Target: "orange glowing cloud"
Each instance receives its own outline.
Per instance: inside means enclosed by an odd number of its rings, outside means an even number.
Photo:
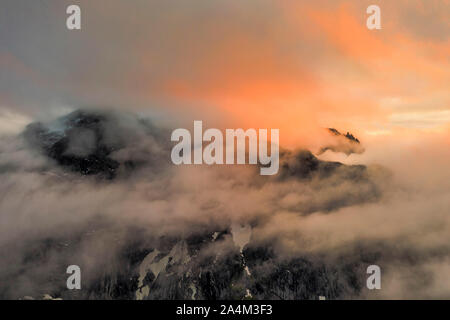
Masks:
[[[288,1],[280,3],[269,24],[259,21],[257,16],[249,16],[248,25],[257,24],[264,29],[258,33],[237,27],[233,23],[222,20],[214,24],[214,17],[202,21],[203,30],[194,36],[189,36],[193,46],[182,57],[190,67],[187,77],[183,73],[187,70],[184,64],[179,76],[165,80],[161,91],[178,100],[213,108],[231,117],[236,125],[251,127],[280,127],[287,143],[304,143],[315,129],[324,126],[340,126],[350,130],[376,132],[380,127],[390,129],[392,114],[397,112],[395,104],[386,107],[385,101],[398,99],[412,103],[427,103],[427,97],[441,108],[448,108],[448,94],[442,94],[450,78],[448,61],[445,57],[450,48],[449,42],[424,41],[404,32],[393,17],[401,11],[401,5],[396,8],[390,8],[390,17],[383,20],[383,29],[378,31],[367,30],[365,23],[365,6],[342,2],[325,6],[308,2]],[[196,37],[210,42],[199,44]]]

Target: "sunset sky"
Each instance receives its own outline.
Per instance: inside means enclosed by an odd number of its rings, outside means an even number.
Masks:
[[[56,115],[81,106],[103,106],[129,109],[184,121],[188,125],[194,119],[207,120],[208,126],[260,127],[279,128],[281,141],[291,145],[307,144],[318,128],[331,127],[351,131],[363,138],[418,132],[436,132],[449,136],[450,110],[450,0],[414,1],[340,1],[330,0],[308,1],[229,0],[207,1],[133,1],[133,6],[126,1],[7,1],[2,2],[0,17],[0,108],[5,128],[42,116],[44,110]],[[65,26],[67,4],[78,3],[82,11],[82,31],[68,31]],[[367,30],[366,25],[366,7],[375,3],[381,7],[382,30]]]

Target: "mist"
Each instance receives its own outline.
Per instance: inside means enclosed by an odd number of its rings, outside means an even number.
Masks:
[[[126,267],[124,251],[166,247],[180,240],[214,232],[225,233],[221,240],[201,249],[197,256],[207,256],[228,247],[241,247],[245,255],[265,246],[280,264],[297,259],[309,259],[340,274],[345,266],[357,264],[352,270],[363,288],[365,279],[365,266],[377,263],[383,270],[382,290],[376,293],[366,290],[342,289],[338,298],[448,298],[450,287],[442,282],[448,269],[450,230],[448,212],[450,207],[448,167],[448,150],[435,138],[433,143],[426,138],[399,148],[394,140],[370,142],[366,153],[347,156],[346,163],[321,160],[305,149],[282,149],[280,156],[280,173],[272,177],[260,176],[258,167],[246,165],[214,166],[175,166],[170,161],[170,131],[160,123],[156,127],[150,119],[128,113],[103,109],[99,111],[85,111],[100,118],[101,134],[85,127],[64,128],[78,113],[44,123],[29,124],[20,134],[3,136],[0,145],[0,247],[2,252],[0,260],[1,295],[5,298],[17,298],[61,291],[66,267],[70,264],[82,265],[87,283]],[[117,163],[112,174],[99,171],[80,173],[79,168],[60,160],[69,157],[85,158],[101,145],[112,149],[107,158]],[[36,128],[45,128],[68,139],[65,151],[57,157],[42,146],[43,133]],[[237,244],[227,235],[235,225],[250,228],[251,236],[246,244]],[[256,278],[265,274],[258,264],[249,269]],[[333,158],[330,149],[324,155]],[[384,156],[386,148],[394,151]]]

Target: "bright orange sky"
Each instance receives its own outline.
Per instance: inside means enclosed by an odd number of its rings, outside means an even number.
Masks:
[[[20,21],[11,21],[7,34],[2,35],[6,44],[0,55],[0,66],[8,72],[8,88],[1,89],[2,109],[34,104],[41,108],[51,105],[102,105],[142,110],[160,108],[187,120],[206,120],[206,126],[279,128],[282,143],[296,145],[309,142],[319,128],[328,127],[351,131],[362,138],[408,131],[448,132],[450,121],[450,0],[347,1],[329,0],[307,1],[300,0],[256,1],[223,0],[194,3],[138,2],[132,6],[124,1],[110,0],[106,12],[100,2],[80,1],[84,22],[82,33],[68,33],[60,24],[65,16],[63,3],[37,7]],[[380,5],[382,30],[366,29],[366,8],[372,4]]]
[[[317,126],[333,126],[353,130],[362,134],[387,134],[404,129],[443,130],[448,125],[450,120],[450,54],[448,2],[430,1],[424,7],[423,2],[399,1],[394,5],[384,1],[381,5],[382,19],[382,30],[371,31],[366,28],[365,4],[354,5],[344,2],[326,6],[321,3],[306,4],[288,0],[281,6],[279,20],[270,25],[263,35],[254,38],[235,32],[228,32],[197,61],[199,69],[204,73],[199,81],[174,81],[168,85],[168,91],[182,99],[203,100],[225,110],[248,126],[281,127],[285,137],[300,137]],[[401,23],[408,19],[414,20],[416,16],[402,17],[408,9],[424,17],[423,21],[418,20],[418,27],[427,28],[426,23],[440,23],[435,37],[418,35]],[[441,15],[446,7],[448,15]]]

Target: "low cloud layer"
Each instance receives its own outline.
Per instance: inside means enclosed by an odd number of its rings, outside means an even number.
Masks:
[[[218,240],[200,249],[195,255],[205,259],[219,252],[227,253],[239,247],[229,234],[233,225],[251,226],[251,240],[242,248],[256,287],[251,287],[256,297],[263,297],[256,285],[273,278],[274,266],[284,266],[302,278],[307,269],[313,279],[327,279],[338,288],[325,293],[338,298],[447,298],[450,293],[444,274],[448,271],[450,225],[448,215],[450,204],[445,166],[432,166],[435,161],[439,164],[447,151],[430,146],[419,155],[425,162],[409,163],[419,167],[396,174],[397,164],[390,160],[382,165],[345,164],[320,160],[308,150],[282,150],[279,175],[262,178],[255,166],[175,166],[170,163],[170,130],[153,125],[151,121],[133,115],[102,110],[94,112],[78,112],[48,123],[32,124],[20,135],[3,137],[0,144],[0,251],[1,297],[15,298],[46,293],[61,295],[65,282],[65,268],[70,264],[82,265],[85,284],[92,286],[107,275],[113,275],[133,267],[133,260],[142,261],[150,249],[170,250],[177,241],[187,241],[190,249],[195,238],[218,232]],[[375,293],[365,289],[365,268],[372,263],[379,264],[383,271],[383,289]],[[278,288],[270,298],[311,298],[310,293],[321,290],[312,288],[288,294]],[[256,264],[259,250],[265,250],[264,261]],[[429,185],[421,182],[427,177],[434,180]],[[405,155],[407,149],[399,148],[398,155]],[[114,161],[113,170],[106,161]],[[107,174],[99,169],[107,167]]]

